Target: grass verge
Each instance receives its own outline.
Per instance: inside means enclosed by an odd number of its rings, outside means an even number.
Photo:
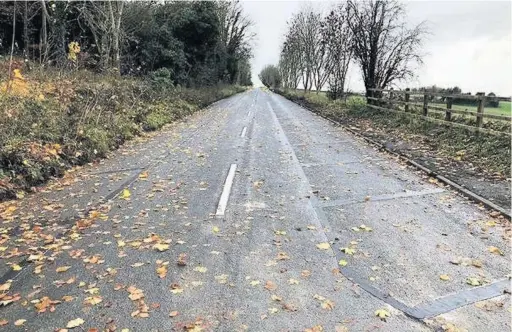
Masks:
[[[75,165],[80,165],[106,156],[107,152],[117,148],[126,141],[147,131],[157,130],[166,124],[184,117],[216,101],[246,90],[237,86],[224,86],[194,89],[174,88],[168,83],[149,78],[145,79],[106,76],[84,71],[67,73],[48,70],[34,70],[24,75],[20,74],[11,80],[0,85],[0,110],[3,114],[0,118],[0,200],[15,198],[35,186],[42,184],[52,177],[62,176],[67,169]]]

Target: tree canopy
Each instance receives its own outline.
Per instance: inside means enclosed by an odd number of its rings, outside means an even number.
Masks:
[[[244,14],[238,2],[218,1],[193,1],[189,2],[175,1],[87,1],[60,2],[54,1],[0,2],[0,54],[6,55],[13,51],[14,55],[46,65],[83,67],[101,71],[109,71],[121,74],[142,75],[165,68],[172,83],[188,86],[200,86],[221,83],[252,85],[250,74],[251,42],[252,36],[250,29],[252,23]],[[69,56],[72,42],[75,52]]]

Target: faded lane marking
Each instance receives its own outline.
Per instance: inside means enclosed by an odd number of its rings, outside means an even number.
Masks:
[[[241,133],[241,136],[239,137],[244,138],[246,134],[247,127],[244,127]]]

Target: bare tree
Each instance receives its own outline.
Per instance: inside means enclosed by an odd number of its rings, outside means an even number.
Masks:
[[[100,59],[99,64],[102,69],[114,68],[119,74],[120,70],[120,49],[121,27],[123,9],[124,5],[123,1],[89,1],[83,1],[80,11],[80,19],[84,20],[93,35]]]
[[[281,74],[283,86],[287,88],[297,89],[299,83],[302,75],[303,62],[303,55],[301,51],[301,42],[298,35],[296,27],[292,24],[288,24],[288,31],[285,37],[285,40],[282,46],[280,55],[279,68]]]
[[[328,77],[329,91],[329,96],[334,99],[342,98],[344,91],[346,76],[352,55],[352,34],[348,24],[348,14],[346,6],[343,3],[336,6],[324,20],[322,30],[323,41],[325,44],[327,55],[327,61],[330,65],[326,70]]]
[[[253,23],[243,12],[242,8],[240,5],[239,1],[219,1],[218,19],[219,17],[221,31],[220,32],[222,45],[226,54],[230,54],[233,56],[227,59],[228,61],[228,66],[232,69],[238,68],[240,63],[244,60],[248,60],[251,56],[250,47],[249,43],[254,36],[249,30]],[[239,70],[231,70],[233,77],[229,77],[230,82],[234,83],[239,80]]]
[[[354,56],[361,68],[367,96],[380,96],[369,89],[383,89],[389,86],[395,81],[405,79],[413,76],[413,71],[411,66],[415,63],[422,63],[422,57],[420,50],[425,32],[424,22],[411,29],[407,27],[404,21],[405,11],[403,5],[395,0],[373,0],[362,2],[349,0],[347,4],[349,15],[348,23],[353,34],[353,48]]]

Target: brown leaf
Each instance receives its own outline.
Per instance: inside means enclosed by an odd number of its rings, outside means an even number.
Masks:
[[[187,265],[186,258],[187,260],[187,255],[184,253],[180,253],[178,257],[177,264],[179,266],[185,266]]]
[[[271,281],[266,281],[264,288],[270,291],[274,291],[273,290],[277,289],[277,285],[273,282]]]

